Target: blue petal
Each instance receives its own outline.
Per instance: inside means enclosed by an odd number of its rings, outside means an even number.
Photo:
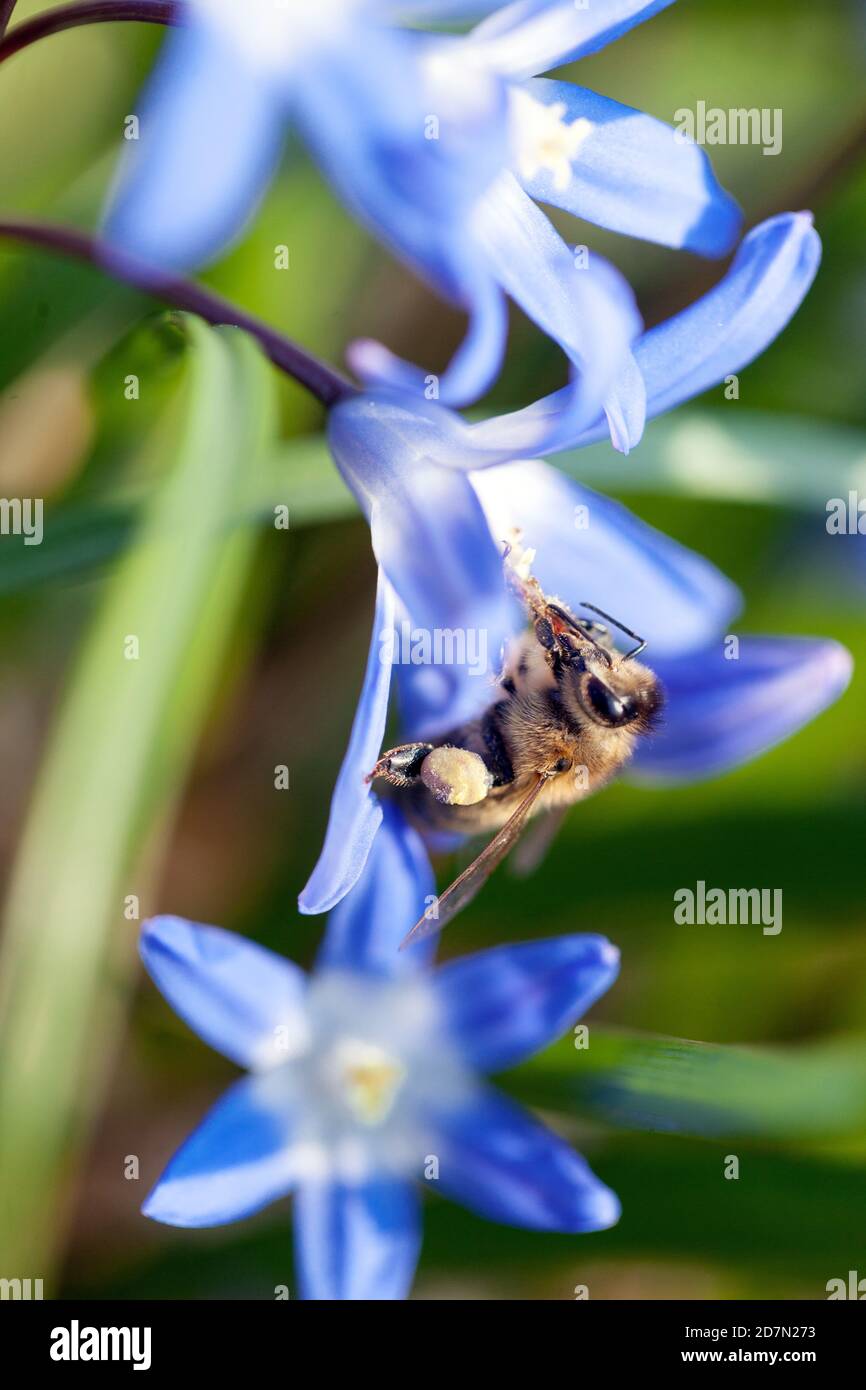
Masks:
[[[752,759],[797,731],[839,697],[850,681],[852,656],[836,642],[818,639],[777,637],[740,637],[737,659],[726,659],[726,650],[734,651],[727,638],[696,652],[659,660],[653,665],[665,687],[667,698],[662,729],[643,744],[634,762],[635,771],[663,781],[687,781],[721,773]]]
[[[411,18],[416,20],[421,19],[440,22],[446,19],[463,20],[478,20],[481,16],[501,7],[502,0],[374,0],[372,7],[394,22]]]
[[[340,901],[329,916],[319,956],[319,967],[341,969],[388,976],[398,973],[412,973],[430,952],[401,952],[399,948],[406,934],[420,917],[435,894],[435,883],[430,863],[422,842],[393,802],[385,802],[383,809],[382,824],[369,853],[364,872],[351,892]]]
[[[344,1184],[304,1182],[299,1189],[293,1208],[297,1275],[303,1299],[332,1301],[399,1300],[408,1297],[421,1246],[421,1226],[418,1199],[410,1184],[385,1179],[351,1187]]]
[[[423,662],[412,660],[413,644],[421,634],[404,611],[398,617],[396,627],[399,638],[395,668],[401,739],[435,739],[452,731],[475,718],[489,706],[492,676],[501,670],[504,647],[500,657],[488,644],[486,630],[473,627],[451,633],[447,640],[456,639],[455,660]],[[511,602],[509,636],[518,634],[525,625],[525,618],[516,599]],[[458,645],[461,641],[466,642],[465,661]]]
[[[445,1022],[465,1060],[476,1070],[490,1072],[514,1066],[558,1039],[611,986],[619,971],[619,952],[601,936],[573,935],[546,940],[502,946],[453,961],[437,969],[433,978]]]
[[[599,50],[632,28],[667,7],[674,0],[593,0],[587,5],[577,5],[574,0],[516,0],[485,21],[472,32],[469,41],[478,48],[480,57],[514,77],[530,77]]]
[[[639,442],[643,434],[647,413],[647,402],[645,382],[634,356],[630,354],[622,371],[606,395],[603,407],[612,444],[619,452],[626,454]]]
[[[510,173],[503,173],[488,190],[477,209],[475,228],[499,283],[531,319],[561,346],[578,373],[564,419],[558,423],[563,438],[581,419],[589,423],[602,407],[607,393],[629,362],[631,345],[642,326],[631,289],[621,275],[602,258],[591,252],[585,262],[563,241],[550,222]],[[536,445],[537,453],[562,446],[555,433]]]
[[[439,382],[439,399],[456,405],[480,397],[495,377],[505,348],[506,325],[502,295],[467,226],[480,193],[507,162],[507,86],[494,72],[460,65],[460,43],[454,39],[365,27],[318,54],[316,63],[297,73],[293,94],[297,121],[316,159],[350,211],[442,294],[471,315],[470,334]],[[351,362],[371,383],[414,389],[425,380],[419,370],[364,345],[353,350]]]
[[[295,1179],[291,1143],[294,1126],[293,1105],[278,1073],[248,1077],[232,1085],[174,1156],[142,1207],[145,1216],[174,1226],[197,1227],[219,1225],[246,1217],[289,1192]]]
[[[576,1233],[605,1229],[618,1221],[621,1210],[616,1195],[595,1177],[582,1157],[560,1138],[496,1092],[479,1090],[470,1106],[439,1121],[439,1187],[447,1195],[486,1218],[499,1223],[542,1230]]]
[[[551,171],[546,169],[520,181],[532,197],[564,209],[602,227],[675,248],[685,248],[704,255],[719,256],[730,250],[738,235],[742,216],[734,200],[717,184],[707,154],[695,144],[681,141],[673,128],[634,109],[567,82],[536,78],[521,88],[536,102],[562,104],[567,125],[587,119],[593,127],[575,153],[570,180],[564,189],[556,188]],[[521,105],[513,106],[513,124],[521,120]]]
[[[159,916],[144,924],[140,939],[140,953],[146,969],[171,1006],[205,1042],[241,1066],[253,1067],[275,1060],[278,1037],[287,1045],[304,1034],[306,979],[299,967],[256,944],[221,928],[193,923],[178,917]]]
[[[655,415],[670,409],[741,370],[762,353],[789,322],[814,281],[821,259],[821,244],[809,213],[782,214],[755,227],[744,239],[727,274],[719,284],[689,308],[645,334],[634,351],[646,384],[649,415]]]
[[[615,380],[608,384],[602,403],[603,414],[593,427],[575,432],[575,388],[573,384],[518,410],[467,426],[462,466],[474,468],[488,467],[520,457],[537,457],[610,437],[616,448],[625,454],[641,438],[646,417],[646,392],[643,377],[632,353],[627,351]],[[450,459],[451,466],[461,466]]]
[[[430,635],[446,629],[482,633],[491,670],[495,668],[503,642],[511,633],[511,606],[502,580],[501,551],[492,539],[480,503],[469,480],[461,470],[439,465],[441,453],[460,449],[459,420],[444,409],[428,403],[380,394],[345,399],[330,412],[329,438],[336,463],[369,518],[374,552],[414,626]]]
[[[532,570],[544,590],[576,608],[583,602],[594,603],[649,640],[651,665],[657,653],[691,648],[710,639],[740,608],[739,590],[705,559],[640,521],[623,506],[572,481],[554,468],[540,462],[507,464],[471,474],[494,536],[505,538],[515,526],[522,530],[524,543],[537,551]]]
[[[779,215],[755,227],[742,242],[728,271],[718,285],[682,312],[646,333],[635,346],[634,356],[646,385],[647,414],[650,418],[668,410],[742,370],[768,347],[795,314],[815,278],[821,258],[821,244],[809,213]],[[501,417],[498,429],[530,430],[534,417],[555,418],[569,407],[568,394],[563,389],[512,417]],[[580,447],[609,437],[609,420],[603,418],[571,440]],[[638,441],[635,435],[616,444],[625,452]]]
[[[174,30],[168,38],[140,110],[140,140],[130,143],[107,214],[104,236],[126,254],[156,266],[185,270],[213,258],[240,230],[255,209],[275,169],[282,143],[283,111],[268,79],[251,67],[227,36],[203,23]]]
[[[464,240],[465,277],[460,302],[470,316],[467,332],[444,372],[438,376],[397,356],[376,340],[358,339],[349,344],[346,353],[347,365],[365,386],[372,389],[381,388],[409,393],[421,399],[428,398],[435,386],[435,398],[449,405],[464,405],[477,400],[494,381],[502,363],[507,337],[507,304],[504,294],[491,274],[483,256],[472,254]]]
[[[598,413],[630,361],[630,347],[642,327],[632,291],[618,271],[593,252],[584,263],[564,241],[510,172],[505,171],[489,186],[460,233],[465,256],[471,260],[471,300],[477,310],[472,331],[449,369],[449,390],[443,377],[438,398],[452,404],[470,399],[465,390],[453,387],[463,354],[490,367],[489,377],[500,361],[505,334],[502,294],[503,289],[538,326],[558,343],[574,367],[575,379],[559,399],[557,413],[545,421],[531,416],[532,430],[520,435],[512,428],[509,444],[538,453],[565,446]],[[363,340],[350,348],[350,363],[366,383],[409,392],[420,400],[429,390],[431,378],[388,352],[380,344]],[[491,421],[489,427],[475,427],[493,449],[499,440]],[[642,417],[632,426],[635,433],[642,425]],[[522,420],[529,412],[509,418]]]
[[[382,747],[390,693],[391,671],[389,634],[393,632],[395,605],[393,590],[380,570],[372,637],[364,680],[348,746],[333,793],[324,846],[311,876],[299,897],[299,908],[302,913],[313,914],[327,911],[349,891],[362,873],[373,841],[382,819],[381,805],[364,779],[375,764]]]
[[[397,672],[397,700],[402,741],[423,740],[436,741],[480,715],[490,704],[491,682],[474,679],[464,666],[404,665]],[[523,625],[519,608],[515,605],[514,633],[520,632]]]

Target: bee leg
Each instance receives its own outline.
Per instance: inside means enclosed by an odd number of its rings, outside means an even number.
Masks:
[[[556,650],[557,641],[552,624],[547,617],[539,617],[534,624],[534,630],[536,639],[541,647],[548,651]]]
[[[386,779],[391,785],[401,788],[406,788],[415,784],[420,776],[421,766],[427,756],[433,749],[433,745],[428,743],[409,743],[390,750],[382,755],[371,772],[364,780],[368,783],[378,778]]]

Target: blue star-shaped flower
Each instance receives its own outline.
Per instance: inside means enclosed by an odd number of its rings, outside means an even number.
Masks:
[[[579,935],[498,948],[427,970],[424,950],[398,955],[398,942],[434,891],[429,862],[415,834],[389,809],[360,883],[330,917],[319,962],[311,978],[290,962],[227,931],[170,917],[155,918],[142,929],[141,952],[148,971],[171,1004],[202,1038],[250,1073],[231,1087],[172,1159],[142,1208],[152,1219],[189,1228],[239,1220],[292,1191],[298,1281],[303,1297],[317,1299],[391,1299],[407,1296],[420,1248],[419,1180],[493,1221],[542,1230],[581,1232],[603,1229],[619,1219],[618,1199],[562,1139],[485,1083],[483,1074],[509,1068],[561,1036],[616,979],[619,953],[600,936]]]

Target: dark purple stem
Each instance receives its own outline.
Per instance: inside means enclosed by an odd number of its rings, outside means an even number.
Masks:
[[[0,0],[0,63],[40,39],[64,30],[92,23],[132,21],[168,25],[181,23],[182,5],[154,0],[129,0],[128,4],[120,0],[82,0],[41,13],[18,25],[3,39],[4,33],[15,5],[15,0]]]
[[[254,337],[274,364],[304,387],[328,408],[356,389],[349,380],[262,321],[197,283],[158,271],[130,259],[119,250],[76,230],[41,223],[0,222],[0,236],[60,253],[89,263],[150,296],[178,309],[195,314],[211,324],[237,326]]]
[[[0,0],[0,38],[1,40],[7,28],[17,1],[18,0]]]

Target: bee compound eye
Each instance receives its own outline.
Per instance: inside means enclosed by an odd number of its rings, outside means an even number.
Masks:
[[[620,698],[602,681],[596,677],[592,677],[587,684],[587,696],[591,709],[600,721],[612,727],[623,725],[632,721],[636,716],[637,711],[631,697]]]

